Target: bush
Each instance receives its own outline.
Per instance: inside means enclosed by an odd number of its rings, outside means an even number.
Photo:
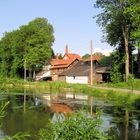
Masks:
[[[50,123],[50,128],[48,133],[48,129],[41,129],[39,133],[39,140],[111,140],[111,136],[110,138],[105,131],[101,127],[100,111],[96,111],[98,112],[94,115],[94,118],[88,115],[84,112],[76,113],[78,114],[64,115],[58,115],[57,120],[53,122]]]

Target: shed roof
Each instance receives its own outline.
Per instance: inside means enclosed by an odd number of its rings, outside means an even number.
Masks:
[[[91,69],[91,68],[90,64],[83,61],[80,61],[78,62],[71,68],[59,74],[59,76],[89,76]],[[93,66],[95,71],[97,72],[95,73],[110,73],[110,67],[106,66],[99,65],[97,66],[93,65],[95,66]]]
[[[64,75],[71,76],[88,76],[89,75],[90,65],[86,64],[82,61],[77,62],[72,68],[71,68],[59,74],[59,75],[64,76]]]

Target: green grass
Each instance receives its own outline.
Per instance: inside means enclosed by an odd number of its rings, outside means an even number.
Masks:
[[[15,90],[26,90],[35,93],[63,93],[72,92],[78,94],[78,93],[82,94],[81,93],[101,98],[110,98],[114,100],[121,98],[129,97],[130,100],[135,100],[136,98],[140,98],[140,95],[138,95],[116,91],[101,89],[97,89],[92,87],[88,85],[76,84],[68,84],[65,82],[26,82],[22,80],[18,79],[4,79],[2,83],[2,78],[0,81],[0,86],[1,92],[3,89],[7,89],[7,92],[9,88]],[[126,83],[121,83],[113,84],[109,83],[111,84],[103,84],[102,86],[114,87],[121,88],[126,88],[131,89],[130,85],[129,85]],[[134,89],[140,89],[140,80],[136,79],[134,81]]]
[[[99,86],[108,87],[112,87],[119,88],[132,89],[132,88],[136,90],[140,90],[140,79],[134,79],[134,80],[130,82],[126,82],[112,83],[108,83],[102,84]]]

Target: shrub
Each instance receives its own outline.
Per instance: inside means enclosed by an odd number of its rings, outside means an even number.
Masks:
[[[58,115],[56,121],[50,123],[50,128],[48,133],[48,129],[41,129],[39,133],[39,140],[111,140],[111,136],[110,138],[105,131],[101,127],[100,111],[97,111],[93,118],[92,117],[88,115],[84,112],[76,113],[78,114],[66,115]]]

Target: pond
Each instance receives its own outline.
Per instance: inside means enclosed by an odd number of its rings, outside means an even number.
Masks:
[[[36,135],[40,129],[48,125],[50,119],[55,120],[57,113],[67,113],[76,112],[85,108],[90,115],[94,115],[96,108],[100,107],[102,111],[101,117],[103,121],[103,127],[110,128],[109,134],[112,135],[117,134],[115,140],[140,140],[140,100],[135,101],[130,107],[123,105],[128,101],[120,99],[119,103],[114,100],[109,100],[104,97],[89,96],[84,94],[75,94],[70,92],[65,94],[57,93],[50,94],[48,93],[41,94],[24,90],[25,91],[16,91],[11,93],[11,91],[7,94],[0,94],[0,106],[9,101],[9,103],[6,109],[5,116],[1,121],[0,132],[0,139],[6,136],[11,136],[18,132],[29,132],[32,136],[31,140],[36,140]]]

